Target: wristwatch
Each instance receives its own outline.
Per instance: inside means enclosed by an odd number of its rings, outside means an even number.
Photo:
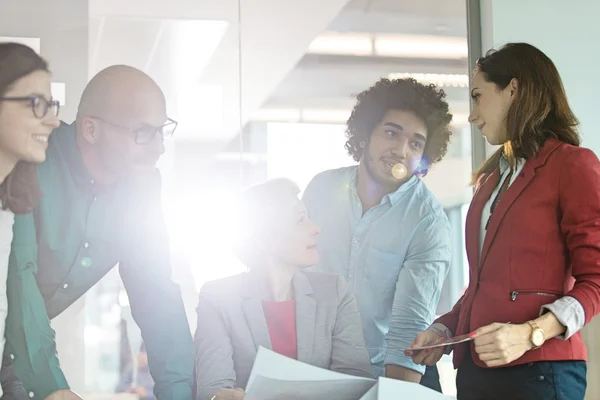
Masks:
[[[533,345],[532,351],[533,350],[535,350],[541,347],[544,343],[546,339],[544,331],[539,327],[535,321],[531,320],[527,322],[531,326],[532,330],[530,337],[530,340]]]

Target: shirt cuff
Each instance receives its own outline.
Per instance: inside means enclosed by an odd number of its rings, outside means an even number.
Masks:
[[[542,306],[540,310],[540,316],[549,311],[552,312],[559,322],[567,328],[563,335],[556,336],[557,339],[566,340],[583,328],[585,324],[585,312],[580,302],[572,296],[565,296],[550,304]]]
[[[451,339],[454,335],[453,333],[448,327],[441,323],[434,323],[426,330],[430,330],[433,331],[439,335],[446,340]],[[444,348],[443,353],[447,355],[451,353],[453,349],[453,346],[447,346],[445,347]]]
[[[425,373],[426,366],[422,365],[415,364],[410,357],[406,356],[402,353],[398,354],[397,352],[392,352],[388,351],[385,358],[384,365],[394,365],[399,366],[416,371],[422,375]]]
[[[433,331],[447,340],[453,337],[453,333],[452,332],[448,327],[441,323],[434,323],[426,330],[429,330]]]

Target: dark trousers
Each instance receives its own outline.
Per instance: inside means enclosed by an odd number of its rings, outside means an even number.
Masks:
[[[432,366],[427,366],[425,373],[422,377],[420,384],[424,386],[436,391],[442,393],[441,385],[440,382],[438,369],[436,365]]]
[[[544,361],[503,368],[481,368],[474,363],[469,353],[458,369],[457,378],[457,400],[583,400],[586,389],[586,374],[587,369],[585,361]]]

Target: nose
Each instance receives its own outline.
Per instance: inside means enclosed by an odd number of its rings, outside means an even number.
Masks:
[[[60,121],[58,117],[58,116],[53,113],[49,112],[44,119],[44,124],[53,129],[57,129],[60,125]]]
[[[409,142],[410,142],[407,138],[403,138],[398,141],[398,142],[396,146],[392,149],[392,152],[395,158],[402,160],[406,159],[410,151],[409,146]]]
[[[152,140],[147,146],[149,146],[149,150],[158,155],[159,156],[163,154],[164,154],[165,150],[163,134],[157,133]]]
[[[474,124],[477,118],[477,116],[476,116],[474,111],[472,111],[469,115],[468,119],[469,123],[473,124],[473,122]]]
[[[315,223],[311,221],[311,222],[313,226],[313,231],[312,236],[318,236],[320,234],[321,230],[321,228]]]

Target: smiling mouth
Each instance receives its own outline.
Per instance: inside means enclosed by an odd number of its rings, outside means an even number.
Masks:
[[[37,134],[33,134],[32,137],[36,140],[43,143],[47,143],[48,141],[49,136],[47,135]]]

